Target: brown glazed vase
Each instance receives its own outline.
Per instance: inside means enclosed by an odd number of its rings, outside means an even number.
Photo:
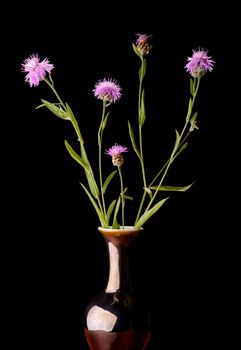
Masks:
[[[115,229],[99,227],[98,229],[104,238],[107,246],[109,257],[109,276],[106,289],[97,295],[86,307],[85,318],[86,324],[84,330],[85,336],[90,350],[144,350],[148,343],[151,335],[150,316],[142,301],[138,300],[133,291],[131,286],[129,270],[129,248],[130,244],[144,229],[137,229],[131,226],[125,226],[125,229]]]

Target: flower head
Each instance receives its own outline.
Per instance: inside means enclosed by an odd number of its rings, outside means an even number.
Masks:
[[[22,65],[22,71],[27,73],[27,74],[24,80],[30,84],[30,87],[39,85],[40,81],[44,79],[46,75],[46,72],[50,73],[54,67],[54,65],[49,63],[49,61],[46,57],[41,63],[39,57],[36,53],[32,55],[26,59]]]
[[[116,144],[112,146],[112,147],[105,151],[105,154],[110,155],[112,158],[112,162],[114,166],[122,166],[122,165],[124,161],[122,154],[124,152],[128,152],[128,148],[124,146]]]
[[[98,98],[99,99],[110,102],[110,103],[115,102],[120,99],[121,95],[121,88],[117,81],[113,79],[106,79],[106,78],[103,80],[99,80],[95,85],[95,89],[93,90],[94,94],[94,96]]]
[[[208,71],[212,72],[214,62],[211,56],[208,56],[208,51],[204,49],[200,49],[197,51],[193,50],[193,54],[192,57],[188,57],[187,60],[188,62],[185,67],[186,69],[194,78],[201,77]]]
[[[151,48],[151,47],[148,42],[148,38],[152,36],[151,35],[143,34],[137,33],[139,34],[136,34],[138,37],[136,41],[136,46],[138,50],[142,56],[146,55],[150,52]]]

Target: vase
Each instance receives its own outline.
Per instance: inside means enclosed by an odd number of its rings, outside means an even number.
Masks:
[[[137,229],[131,226],[125,226],[124,229],[116,229],[99,227],[98,229],[105,240],[109,257],[109,275],[106,288],[97,295],[87,306],[85,312],[85,326],[84,331],[86,340],[90,350],[144,350],[149,342],[151,335],[151,328],[150,315],[143,301],[139,299],[134,292],[131,284],[130,261],[130,247],[132,242],[143,232],[143,228]]]

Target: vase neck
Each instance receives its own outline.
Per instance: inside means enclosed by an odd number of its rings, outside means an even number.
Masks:
[[[98,227],[99,230],[106,242],[109,255],[109,276],[107,285],[106,290],[107,293],[114,293],[119,291],[126,292],[131,292],[132,290],[130,279],[129,262],[130,248],[131,244],[136,238],[143,230],[143,228],[138,229],[131,226],[127,226],[123,229],[117,229]]]
[[[107,285],[106,290],[107,293],[114,293],[120,291],[131,292],[132,288],[131,287],[129,272],[129,251],[128,246],[118,245],[113,244],[112,242],[107,239],[106,242],[109,255],[109,276]]]

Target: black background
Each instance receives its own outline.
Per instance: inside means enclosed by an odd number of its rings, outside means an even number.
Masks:
[[[189,78],[185,71],[186,57],[199,47],[207,48],[215,61],[214,70],[202,79],[197,102],[199,130],[194,132],[190,139],[190,145],[170,171],[169,184],[186,185],[195,180],[194,186],[187,192],[173,195],[161,210],[145,226],[145,233],[136,244],[133,262],[133,284],[149,305],[153,321],[153,338],[147,350],[166,349],[181,346],[192,349],[225,340],[223,326],[226,307],[223,302],[225,298],[223,276],[227,275],[227,263],[230,248],[220,230],[226,226],[222,209],[226,190],[221,190],[230,158],[225,153],[229,144],[231,125],[227,122],[229,99],[232,93],[229,82],[230,70],[230,53],[235,51],[237,26],[234,15],[235,9],[220,8],[204,9],[197,6],[171,4],[160,10],[148,2],[147,6],[137,5],[133,11],[119,4],[103,4],[88,10],[75,6],[48,8],[15,7],[16,19],[6,10],[6,25],[2,27],[2,52],[1,153],[2,247],[3,267],[1,280],[3,295],[1,304],[4,327],[2,331],[9,350],[15,345],[50,348],[87,349],[83,333],[83,320],[84,308],[94,295],[105,287],[107,280],[108,263],[105,244],[97,231],[98,221],[93,209],[79,185],[79,181],[83,181],[83,173],[66,151],[63,140],[67,139],[71,144],[76,145],[75,135],[70,125],[54,116],[46,110],[34,110],[42,98],[51,100],[52,96],[45,83],[32,89],[24,81],[21,64],[30,54],[38,53],[42,59],[46,57],[54,64],[53,78],[60,95],[71,105],[81,126],[90,159],[96,160],[96,134],[102,104],[94,98],[92,92],[95,82],[107,76],[118,80],[123,90],[123,98],[111,107],[111,118],[104,136],[104,147],[108,148],[115,142],[131,146],[128,136],[127,120],[135,121],[136,114],[139,60],[130,47],[138,32],[151,34],[153,47],[147,59],[146,93],[148,118],[144,130],[144,142],[147,169],[151,172],[159,168],[158,162],[167,156],[175,137],[174,130],[182,127],[188,100]],[[130,152],[125,156],[124,181],[135,197],[140,174],[139,164]],[[105,165],[110,172],[112,163],[107,157]]]

